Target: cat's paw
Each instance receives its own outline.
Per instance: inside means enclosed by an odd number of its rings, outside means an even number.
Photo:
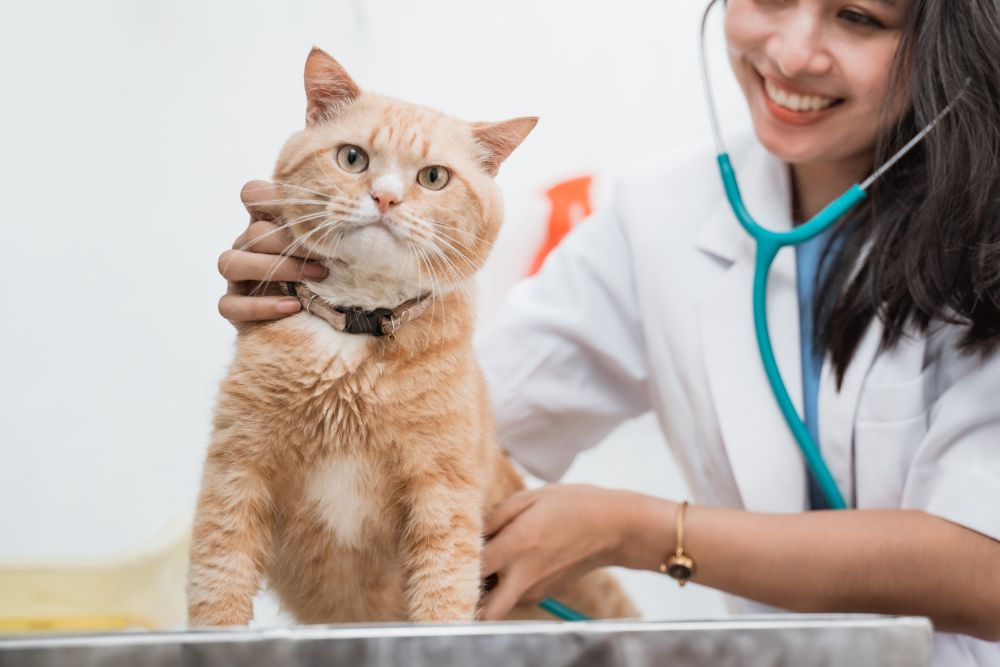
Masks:
[[[189,609],[188,618],[188,628],[195,628],[220,627],[227,626],[247,626],[252,619],[252,614],[238,608],[214,608],[206,606],[201,606]]]
[[[435,604],[419,605],[411,611],[410,621],[420,623],[472,623],[476,616],[476,604],[456,603],[450,604]]]

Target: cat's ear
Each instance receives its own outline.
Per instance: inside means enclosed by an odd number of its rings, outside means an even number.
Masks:
[[[323,119],[334,116],[341,109],[360,95],[360,89],[337,61],[319,48],[314,47],[309,55],[305,66],[304,79],[307,101],[306,125],[311,126]]]
[[[523,117],[496,123],[471,123],[473,134],[477,142],[485,151],[483,166],[491,176],[495,176],[499,169],[500,165],[527,136],[537,123],[538,117]]]

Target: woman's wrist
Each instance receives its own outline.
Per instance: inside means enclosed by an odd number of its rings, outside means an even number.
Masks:
[[[660,565],[675,546],[675,520],[678,503],[655,497],[631,492],[620,492],[624,495],[621,499],[619,542],[615,562],[620,566],[633,569],[658,571]]]

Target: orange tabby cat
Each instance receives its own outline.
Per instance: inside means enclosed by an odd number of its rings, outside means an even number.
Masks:
[[[485,384],[473,354],[474,278],[502,224],[501,198],[492,179],[501,163],[536,125],[533,117],[492,124],[467,124],[438,112],[361,91],[334,59],[315,48],[306,62],[307,127],[286,142],[273,177],[283,191],[284,227],[330,270],[325,281],[300,285],[298,294],[312,311],[247,329],[239,334],[236,357],[220,391],[194,531],[188,589],[190,623],[197,625],[245,625],[252,617],[252,599],[264,577],[285,608],[302,623],[382,621],[466,621],[474,619],[479,598],[483,515],[523,483],[496,443]],[[561,601],[598,617],[635,616],[634,608],[609,575],[596,571],[560,593]],[[532,607],[521,607],[514,617],[546,616]]]

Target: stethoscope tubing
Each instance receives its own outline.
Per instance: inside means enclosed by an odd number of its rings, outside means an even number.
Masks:
[[[724,153],[716,157],[727,198],[738,221],[754,240],[756,247],[753,292],[753,315],[756,340],[766,375],[781,412],[801,451],[810,471],[832,509],[845,509],[847,505],[818,447],[796,409],[778,368],[769,331],[766,310],[766,295],[771,266],[779,251],[786,246],[792,246],[809,240],[824,232],[868,197],[862,186],[856,184],[822,210],[808,222],[787,232],[777,232],[763,228],[750,215],[743,202],[729,156]]]

